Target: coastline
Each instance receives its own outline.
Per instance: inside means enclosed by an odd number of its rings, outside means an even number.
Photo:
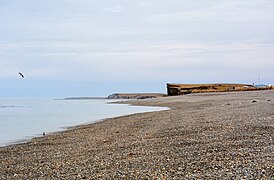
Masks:
[[[42,131],[38,131],[32,132],[30,128],[26,133],[26,134],[12,139],[12,134],[16,134],[16,128],[11,135],[10,139],[5,141],[1,140],[0,143],[0,148],[3,147],[30,142],[34,138],[40,138],[44,136],[44,132],[47,135],[51,135],[78,127],[86,125],[90,125],[97,122],[103,121],[107,119],[124,116],[138,113],[142,113],[156,111],[166,110],[165,108],[152,106],[148,107],[142,106],[131,106],[130,104],[122,103],[114,103],[122,100],[114,99],[99,99],[91,98],[89,99],[63,99],[56,100],[58,101],[72,101],[76,100],[82,101],[89,100],[89,102],[93,102],[93,100],[103,102],[104,106],[96,104],[91,103],[90,106],[98,105],[96,106],[101,108],[99,108],[104,110],[98,114],[95,113],[99,111],[89,113],[89,116],[82,116],[82,114],[78,113],[78,116],[73,117],[73,114],[69,114],[75,119],[80,119],[75,121],[70,121],[70,123],[66,123],[66,119],[64,117],[55,118],[56,124],[52,124],[49,129],[49,127],[45,128],[43,126],[35,127]],[[29,116],[24,116],[20,118],[32,118]],[[52,114],[58,115],[59,112],[53,112]],[[112,106],[113,112],[108,107]],[[16,123],[16,119],[10,119]],[[18,126],[18,129],[23,128],[27,128]],[[50,104],[50,106],[55,107],[54,104]],[[46,101],[55,101],[55,99],[51,100],[52,99]],[[48,118],[52,119],[54,117],[50,116]],[[59,120],[63,118],[65,122]],[[42,111],[40,114],[47,113]],[[69,112],[62,111],[64,114]],[[37,104],[32,105],[30,106],[37,106]],[[89,109],[89,107],[85,107],[83,108]],[[4,134],[2,130],[2,135],[8,135]],[[80,112],[85,113],[85,110]],[[7,126],[5,127],[9,130]],[[26,120],[26,124],[28,123]],[[81,116],[81,118],[78,117]],[[126,101],[128,100],[123,100]]]
[[[0,179],[45,178],[130,178],[136,179],[145,178],[213,178],[273,178],[273,158],[274,146],[273,148],[274,91],[262,91],[258,92],[244,92],[200,94],[129,101],[123,102],[135,105],[170,107],[170,110],[136,114],[112,118],[89,125],[78,126],[68,130],[39,138],[35,138],[29,142],[0,148]]]

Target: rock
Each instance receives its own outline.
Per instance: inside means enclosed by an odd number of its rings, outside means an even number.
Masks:
[[[128,94],[124,93],[116,93],[111,95],[110,95],[106,98],[109,99],[141,99],[154,98],[167,96],[165,94],[155,93],[126,93]]]

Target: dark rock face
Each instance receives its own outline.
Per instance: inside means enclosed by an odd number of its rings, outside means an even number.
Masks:
[[[109,99],[119,99],[119,94],[115,93],[115,94],[110,95],[106,98]]]
[[[137,99],[144,99],[153,98],[157,98],[154,96],[138,96]]]

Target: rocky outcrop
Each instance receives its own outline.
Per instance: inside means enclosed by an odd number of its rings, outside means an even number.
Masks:
[[[154,98],[167,96],[165,94],[155,93],[136,93],[124,94],[120,93],[116,93],[111,95],[110,95],[106,98],[109,99],[141,99]]]

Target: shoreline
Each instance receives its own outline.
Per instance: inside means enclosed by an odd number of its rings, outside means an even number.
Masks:
[[[12,140],[4,144],[0,145],[0,149],[3,148],[10,146],[18,145],[30,142],[34,139],[38,138],[42,138],[46,136],[50,136],[56,134],[56,133],[60,133],[84,126],[88,126],[98,122],[101,122],[110,119],[126,116],[137,114],[145,113],[150,112],[154,112],[168,110],[163,108],[165,108],[166,107],[148,106],[144,106],[142,107],[160,108],[158,109],[150,110],[146,109],[141,112],[136,111],[136,112],[126,114],[122,113],[119,115],[114,115],[110,117],[103,118],[97,119],[93,119],[92,121],[83,123],[84,122],[75,125],[71,125],[56,127],[59,130],[55,130],[46,132],[44,136],[43,133],[39,134],[35,134],[27,136],[21,138],[16,140]],[[143,106],[133,105],[125,102],[129,101],[126,99],[119,99],[121,100],[113,99],[103,99],[108,101],[104,102],[107,104],[113,104],[131,106],[141,107]],[[84,99],[87,100],[103,100],[101,99]],[[73,99],[61,99],[64,100],[75,100]],[[123,103],[118,103],[121,102]]]
[[[273,143],[274,123],[274,91],[262,91],[258,92],[242,92],[199,94],[130,101],[125,102],[135,105],[169,107],[170,110],[136,114],[112,118],[89,125],[84,125],[65,131],[39,138],[35,138],[27,143],[0,148],[0,173],[0,179],[21,178],[130,178],[183,178],[187,179],[198,178],[251,178],[262,179],[273,178],[273,169],[274,147]]]

